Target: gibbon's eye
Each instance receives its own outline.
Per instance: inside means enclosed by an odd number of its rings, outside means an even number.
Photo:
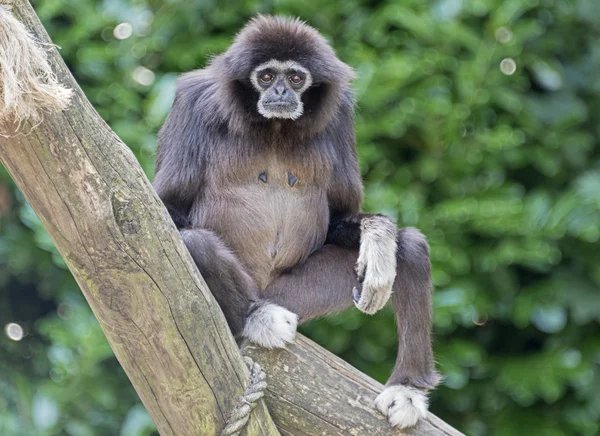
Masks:
[[[303,78],[300,76],[296,74],[294,75],[289,76],[289,80],[295,85],[298,85],[302,83],[303,82]]]
[[[265,83],[269,83],[273,80],[274,76],[272,74],[268,73],[263,73],[260,77],[261,82]]]

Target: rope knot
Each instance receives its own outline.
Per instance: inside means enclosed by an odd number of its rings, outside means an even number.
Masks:
[[[264,396],[264,390],[267,388],[266,375],[259,364],[255,362],[248,356],[244,356],[244,361],[250,373],[250,377],[247,388],[242,396],[237,401],[226,423],[225,428],[221,431],[221,436],[237,436],[247,423],[252,410],[256,407],[257,401]]]
[[[44,113],[50,113],[66,109],[69,105],[72,95],[72,90],[60,84],[48,60],[48,52],[54,46],[41,43],[27,29],[11,12],[10,1],[0,0],[0,127],[6,128],[10,124],[14,123],[17,131],[20,127],[22,122],[27,121],[40,122]]]

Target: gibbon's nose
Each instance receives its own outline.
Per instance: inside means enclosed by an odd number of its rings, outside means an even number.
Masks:
[[[279,84],[275,86],[275,91],[277,95],[283,97],[287,95],[287,89],[284,84]]]

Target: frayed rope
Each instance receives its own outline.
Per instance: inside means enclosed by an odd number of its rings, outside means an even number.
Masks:
[[[251,412],[256,406],[258,400],[264,396],[264,390],[267,388],[266,375],[259,364],[255,362],[249,357],[245,356],[244,361],[250,372],[250,378],[248,386],[243,395],[236,403],[225,426],[220,435],[221,436],[237,436],[248,422]]]
[[[0,6],[0,125],[14,124],[18,131],[23,121],[40,122],[44,113],[50,113],[66,109],[71,102],[72,90],[61,85],[58,81],[48,62],[48,52],[53,45],[40,43],[10,11],[10,7],[5,0]]]

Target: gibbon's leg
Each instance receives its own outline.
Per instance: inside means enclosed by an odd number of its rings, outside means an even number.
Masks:
[[[399,341],[396,364],[383,392],[376,398],[376,406],[388,419],[392,425],[404,428],[415,425],[419,419],[426,416],[428,407],[427,391],[436,387],[441,382],[441,377],[435,369],[433,352],[431,345],[432,309],[432,293],[431,270],[429,255],[429,247],[424,236],[417,229],[408,227],[397,231],[397,273],[391,297],[394,309]]]
[[[353,301],[353,287],[360,286],[354,269],[357,260],[358,252],[354,249],[346,248],[331,244],[327,244],[309,256],[305,262],[290,269],[279,276],[262,291],[261,298],[275,303],[284,307],[297,314],[301,323],[317,317],[341,311],[351,306]]]
[[[286,309],[275,304],[259,300],[258,287],[249,275],[237,257],[226,246],[220,237],[212,231],[192,228],[181,230],[180,233],[192,257],[225,316],[232,332],[236,336],[243,336],[260,345],[268,348],[282,347],[288,342],[292,341],[295,336],[297,324],[297,316]]]
[[[426,391],[438,385],[442,377],[435,371],[430,339],[432,311],[429,248],[423,235],[413,227],[397,230],[396,239],[397,274],[392,287],[392,300],[398,332],[399,343],[395,368],[383,391],[376,400],[376,406],[389,420],[391,424],[403,428],[415,425],[419,418],[426,416],[428,405]],[[306,262],[281,275],[263,291],[263,297],[298,314],[301,323],[322,315],[345,309],[358,299],[352,288],[361,287],[356,275],[355,268],[358,258],[358,250],[328,244],[311,255]]]

